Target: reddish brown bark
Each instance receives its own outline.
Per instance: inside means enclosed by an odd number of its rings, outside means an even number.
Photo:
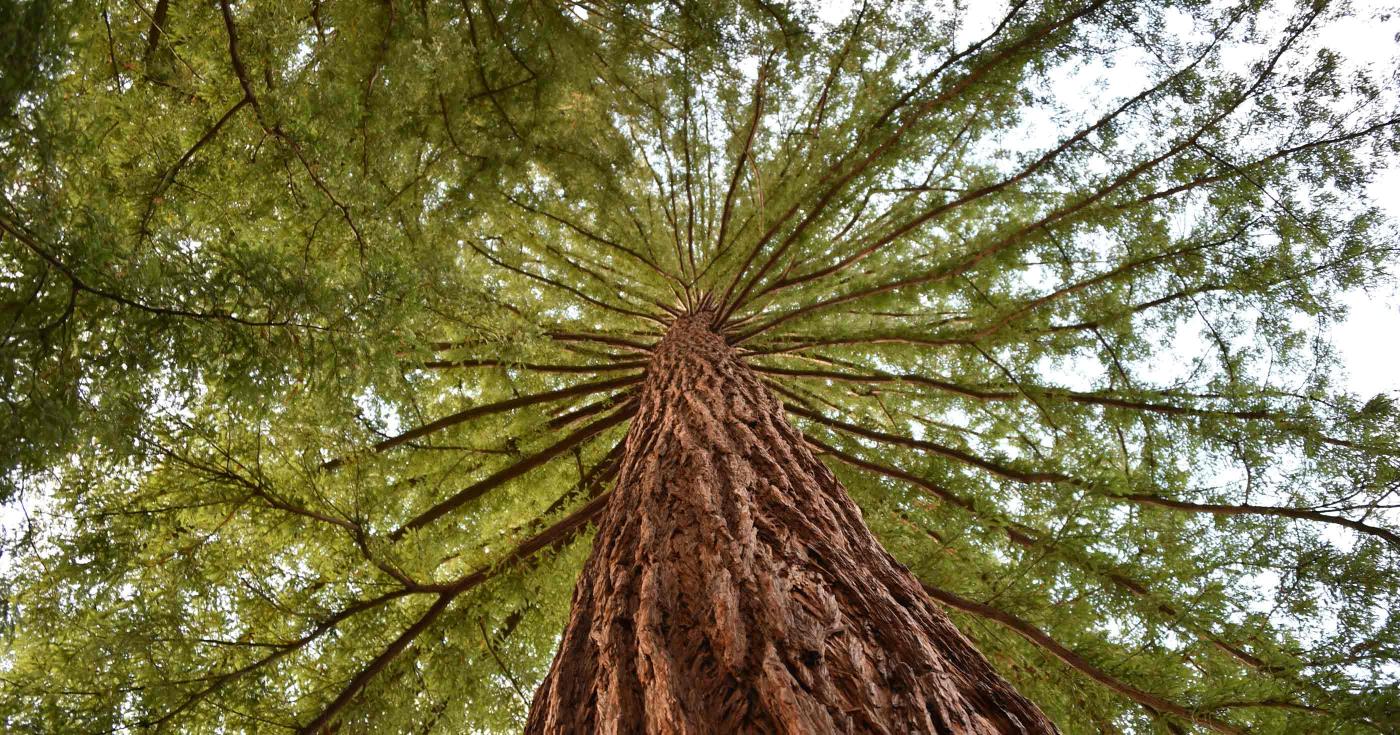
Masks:
[[[780,403],[711,327],[709,314],[680,318],[656,348],[629,433],[616,490],[601,520],[592,553],[576,586],[571,617],[553,666],[534,699],[526,733],[925,733],[978,735],[1057,732],[1046,717],[998,676],[907,571],[885,552],[863,523],[859,510],[829,470],[812,454],[784,416]]]

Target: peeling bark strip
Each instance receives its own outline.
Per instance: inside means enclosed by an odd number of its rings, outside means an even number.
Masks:
[[[712,314],[679,318],[656,348],[626,442],[617,488],[601,520],[594,547],[575,590],[571,617],[549,674],[535,695],[526,733],[926,733],[971,735],[1056,733],[1048,718],[1000,678],[905,569],[886,553],[865,526],[857,506],[786,420],[779,402],[711,327]]]

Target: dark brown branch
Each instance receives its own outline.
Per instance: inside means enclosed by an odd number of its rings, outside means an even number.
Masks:
[[[496,651],[491,641],[491,637],[486,630],[483,622],[478,619],[478,626],[482,636],[483,643],[499,669],[508,681],[524,706],[528,708],[530,704],[530,700],[521,687],[512,673]]]
[[[323,179],[318,175],[298,144],[278,125],[268,120],[254,91],[250,76],[241,56],[239,40],[229,0],[219,0],[227,37],[231,64],[248,101],[253,107],[261,128],[270,135],[286,144],[301,164],[316,188],[321,191],[339,211],[357,241],[362,260],[367,254],[368,246],[351,214],[350,208],[333,193]]]
[[[440,593],[432,606],[411,626],[387,646],[385,650],[360,671],[332,702],[326,706],[316,718],[298,731],[303,735],[319,735],[330,731],[325,728],[362,688],[399,655],[419,635],[447,609],[456,597],[456,593]]]
[[[1251,222],[1237,228],[1221,239],[1193,246],[1147,256],[1123,263],[1107,271],[1080,281],[1063,286],[1051,292],[1019,305],[988,324],[958,337],[974,341],[983,339],[996,333],[1019,317],[1061,299],[1145,267],[1180,257],[1219,247],[1235,241],[1255,222]]]
[[[769,69],[768,61],[772,58],[771,54],[760,67],[758,76],[755,82],[752,103],[753,108],[746,136],[735,164],[728,188],[724,199],[718,233],[715,244],[715,258],[721,257],[726,249],[725,238],[732,212],[733,199],[743,175],[745,164],[751,151],[763,110],[765,86]]]
[[[611,414],[580,428],[546,448],[494,473],[440,502],[411,519],[388,536],[393,540],[401,539],[406,533],[423,528],[446,515],[492,490],[545,464],[573,447],[598,434],[629,419],[636,411],[636,402],[629,402],[620,407]]]
[[[294,327],[325,331],[326,327],[289,321],[253,320],[243,318],[221,311],[200,312],[181,308],[154,306],[131,299],[113,291],[93,286],[78,276],[75,271],[46,249],[22,226],[0,214],[0,231],[7,232],[28,249],[60,272],[68,279],[74,290],[89,293],[112,302],[154,315],[215,321],[222,321],[249,327]]]
[[[734,344],[741,344],[751,338],[784,323],[832,307],[909,287],[943,281],[966,273],[990,257],[1026,239],[1031,233],[1068,219],[1116,191],[1186,148],[1190,143],[1189,139],[1160,154],[1131,168],[1108,184],[1073,204],[1056,210],[1031,223],[1018,228],[1006,236],[968,255],[959,261],[935,270],[856,290],[807,304],[775,316],[740,334],[734,339]],[[895,231],[901,233],[909,231],[902,227]],[[1196,137],[1203,133],[1202,129],[1195,132]]]
[[[935,347],[966,346],[969,342],[961,339],[924,337],[916,335],[902,334],[872,334],[847,337],[819,338],[802,335],[787,335],[774,346],[755,348],[746,348],[744,352],[745,356],[756,356],[796,354],[805,350],[833,346],[891,344],[912,346]]]
[[[214,139],[226,123],[240,110],[252,100],[245,94],[192,145],[163,176],[161,180],[151,194],[140,226],[140,232],[143,236],[149,234],[149,222],[154,213],[159,198],[174,181],[177,174],[194,156],[202,147]],[[164,7],[164,1],[157,7]]]
[[[609,452],[583,475],[575,490],[561,495],[540,515],[548,516],[562,509],[573,497],[582,494],[591,500],[598,496],[606,485],[618,475],[625,446],[625,441],[620,439]]]
[[[1052,324],[1043,330],[1049,333],[1070,331],[1095,330],[1111,322],[1127,317],[1182,299],[1209,292],[1229,290],[1234,287],[1223,284],[1204,284],[1170,293],[1133,306],[1129,308],[1095,320],[1070,324]]]
[[[689,267],[688,283],[692,284],[696,283],[695,230],[696,209],[693,182],[692,146],[690,132],[692,121],[692,111],[689,94],[685,94],[682,98],[684,117],[682,121],[681,136],[683,159],[687,220],[686,249],[686,261],[680,264],[681,273],[685,274],[687,261]]]
[[[953,96],[945,89],[945,95],[940,95],[920,106],[906,121],[864,158],[828,187],[796,228],[798,234],[815,219],[848,183],[878,160],[909,128],[935,105]],[[737,308],[741,307],[748,291],[756,281],[750,281],[736,298],[734,292],[762,250],[777,233],[800,209],[804,198],[799,198],[759,238],[735,273],[719,301],[721,323],[725,323]],[[991,33],[950,57],[907,90],[895,102],[888,106],[870,130],[880,130],[894,113],[903,107],[926,85],[956,63],[976,52],[998,35],[1026,3],[1016,1],[1009,12]],[[1005,50],[970,73],[964,80],[970,82],[985,73],[1010,53]],[[853,147],[831,166],[823,177],[823,182],[831,179],[859,148]],[[778,257],[795,236],[790,236],[774,256]],[[776,259],[771,256],[763,270],[767,270]],[[955,84],[954,90],[960,91]]]
[[[1232,291],[1238,294],[1245,292],[1235,285],[1217,282],[1202,284],[1182,289],[1148,301],[1096,320],[1071,324],[1051,325],[1042,331],[1051,332],[1093,330],[1113,321],[1185,298],[1190,298],[1201,294],[1224,291]],[[1344,255],[1314,266],[1252,286],[1256,293],[1265,294],[1273,287],[1292,282],[1356,261],[1367,256],[1382,253],[1393,254],[1397,248],[1382,247]]]
[[[217,691],[232,681],[268,665],[303,648],[318,638],[332,630],[345,620],[396,599],[414,593],[410,590],[401,589],[391,591],[374,598],[354,603],[320,622],[301,638],[292,641],[268,645],[277,649],[270,654],[232,671],[213,676],[206,687],[196,692],[170,711],[153,720],[142,722],[145,726],[158,727]]]
[[[572,267],[598,282],[606,291],[619,290],[674,317],[681,316],[681,310],[665,303],[639,289],[629,288],[628,284],[636,281],[632,273],[622,271],[608,263],[589,258],[579,253],[572,254],[572,258],[559,248],[548,243],[543,243],[546,250]],[[672,284],[667,282],[668,288],[672,288]],[[609,275],[605,275],[598,270],[604,271]],[[665,321],[658,321],[664,325]]]
[[[684,280],[686,275],[683,240],[678,210],[675,166],[668,147],[663,146],[660,151],[666,164],[667,200],[669,204],[668,219],[672,231],[677,269]],[[663,116],[658,122],[658,134],[661,139],[669,138],[670,116]],[[691,289],[687,283],[685,288],[686,306],[690,307],[692,296]]]
[[[149,66],[161,40],[168,13],[169,0],[158,0],[153,13],[147,35],[147,43],[142,62],[143,66]]]
[[[931,452],[973,465],[999,476],[1025,483],[1050,482],[1068,482],[1084,484],[1069,476],[1051,472],[1038,473],[1021,471],[980,458],[963,451],[930,442],[880,432],[827,417],[794,404],[786,404],[787,409],[796,415],[837,429],[847,433],[883,442]],[[1240,505],[1204,504],[1175,500],[1154,494],[1128,494],[1124,495],[1107,495],[1108,498],[1185,511],[1221,515],[1267,515],[1293,518],[1340,525],[1380,538],[1400,549],[1400,534],[1365,523],[1306,509],[1244,504]],[[775,385],[782,393],[786,391]]]
[[[851,24],[851,30],[843,44],[841,49],[834,59],[824,81],[804,133],[808,137],[814,137],[814,131],[821,129],[824,124],[831,91],[862,29],[868,8],[868,0],[863,0]],[[1014,6],[1013,12],[1019,11],[1020,4]]]
[[[250,76],[241,56],[240,43],[229,0],[219,0],[222,17],[226,32],[231,65],[246,97],[253,106],[261,122],[263,118],[263,114],[258,98],[253,89]]]
[[[644,319],[664,325],[664,321],[654,315],[606,303],[585,293],[579,289],[542,275],[530,272],[521,267],[511,265],[494,255],[486,248],[469,241],[469,245],[475,251],[497,266],[544,284],[562,290],[575,296],[587,303],[615,313]]]
[[[564,226],[588,239],[618,251],[630,257],[665,278],[673,281],[678,285],[683,285],[683,281],[637,251],[610,239],[594,233],[571,221],[560,216],[541,209],[536,208],[506,193],[506,199],[518,207],[526,211],[546,218]]]
[[[630,399],[635,394],[635,389],[626,389],[570,411],[560,413],[552,417],[545,425],[547,431],[557,431],[588,417],[601,413],[623,401]]]
[[[973,501],[927,479],[906,471],[860,458],[811,437],[804,437],[805,441],[823,454],[857,468],[903,482],[927,493],[927,496],[961,509],[995,528],[1001,528],[1006,534],[1009,541],[1023,548],[1036,548],[1054,552],[1058,550],[1045,538],[1043,533],[1023,524],[1008,519],[992,518]],[[1156,599],[1145,585],[1117,571],[1100,569],[1097,563],[1073,558],[1074,563],[1089,570],[1140,599],[1168,617],[1179,621],[1184,617],[1180,609]],[[1281,668],[1270,665],[1236,645],[1223,640],[1209,630],[1188,622],[1180,622],[1181,627],[1252,668],[1272,674],[1281,674]]]
[[[1392,531],[1365,523],[1308,509],[1242,504],[1238,505],[1198,503],[1176,500],[1153,494],[1128,494],[1107,496],[1113,499],[1125,500],[1139,504],[1184,511],[1224,516],[1255,515],[1277,516],[1340,525],[1379,538],[1400,550],[1400,535]]]
[[[301,733],[318,734],[329,725],[356,693],[379,673],[419,635],[460,595],[509,570],[513,564],[533,556],[546,549],[557,549],[566,543],[586,524],[606,507],[610,492],[598,495],[585,505],[546,529],[519,544],[507,555],[471,573],[447,583],[424,588],[438,594],[438,599],[431,608],[352,679],[348,686],[310,723],[302,729]],[[396,598],[408,592],[393,593]],[[279,652],[278,657],[288,652]]]
[[[118,63],[115,54],[115,45],[107,5],[104,3],[102,10],[102,17],[104,26],[106,31],[108,58],[110,63],[112,78],[116,85],[118,91],[124,91]]]
[[[1377,122],[1363,128],[1327,138],[1322,138],[1282,149],[1244,164],[1232,165],[1221,173],[1199,177],[1172,187],[1154,192],[1122,205],[1125,209],[1135,207],[1156,200],[1169,197],[1207,185],[1245,175],[1250,171],[1259,168],[1277,160],[1316,148],[1352,141],[1376,133],[1400,123],[1400,118],[1393,118]]]
[[[993,621],[1011,630],[1052,655],[1073,669],[1102,685],[1148,708],[1169,714],[1227,735],[1246,735],[1244,730],[1161,697],[1138,689],[1098,668],[1030,623],[994,607],[963,598],[923,582],[926,593],[932,598],[952,608]]]
[[[588,503],[539,533],[522,542],[509,554],[488,566],[440,587],[442,591],[467,590],[507,570],[512,565],[547,549],[558,549],[568,542],[581,529],[607,506],[612,490],[596,494]]]
[[[650,353],[653,346],[612,335],[551,330],[545,333],[549,338],[563,342],[594,342],[624,348],[631,351],[644,354]]]
[[[473,359],[455,360],[432,360],[419,363],[417,367],[428,369],[442,369],[494,367],[549,373],[586,374],[593,374],[641,369],[647,365],[642,361],[632,361],[601,365],[575,365],[520,362],[498,359]]]
[[[165,457],[212,478],[230,481],[248,490],[249,494],[246,499],[254,497],[260,498],[271,507],[285,512],[331,525],[346,532],[365,560],[401,584],[406,589],[414,592],[421,591],[424,586],[398,568],[374,555],[369,548],[367,533],[361,524],[349,519],[316,511],[286,500],[264,483],[260,472],[244,465],[228,449],[215,445],[215,450],[224,458],[225,466],[214,466],[199,462],[182,455],[154,440],[145,440]],[[248,473],[254,479],[250,479],[234,471],[234,466]]]
[[[886,373],[860,374],[829,370],[797,369],[752,365],[754,370],[771,375],[873,384],[906,383],[925,386],[981,401],[1016,400],[1024,395],[1019,391],[999,390],[969,386],[912,374],[890,374]],[[1242,419],[1265,419],[1278,417],[1264,410],[1237,411],[1208,409],[1150,402],[1097,393],[1028,387],[1031,394],[1086,404],[1169,415],[1218,416]]]
[[[673,235],[677,231],[673,197],[668,196],[656,203],[659,198],[668,194],[669,188],[651,161],[647,153],[645,144],[641,142],[630,123],[625,127],[626,134],[639,153],[639,158],[644,164],[655,186],[657,197],[646,197],[649,209],[655,203],[662,213],[667,224],[671,225]],[[648,236],[644,236],[643,240],[653,257],[650,263],[652,268],[666,277],[673,293],[679,302],[690,305],[693,299],[693,294],[688,284],[676,275],[667,272],[655,263],[659,260]],[[646,106],[652,109],[658,116],[662,116],[660,110],[628,87],[625,82],[619,82],[632,93]]]
[[[439,596],[432,607],[353,678],[347,687],[310,723],[302,729],[302,733],[315,734],[328,725],[362,687],[380,672],[438,617],[457,597],[508,570],[514,563],[530,557],[548,548],[558,548],[568,541],[579,529],[599,513],[606,505],[609,495],[605,493],[596,497],[583,507],[541,532],[521,543],[510,553],[501,559],[456,580],[432,588]]]
[[[585,383],[561,389],[504,400],[467,409],[436,420],[376,443],[368,450],[372,453],[382,452],[461,423],[483,416],[509,411],[528,406],[618,389],[639,382],[641,376],[629,376],[621,378]],[[332,470],[354,461],[355,455],[329,460],[322,465],[323,470]]]
[[[1124,495],[1106,495],[1107,498],[1184,511],[1228,516],[1239,515],[1266,515],[1301,519],[1344,526],[1382,539],[1400,549],[1400,534],[1365,523],[1306,509],[1244,504],[1240,505],[1204,504],[1175,500],[1154,494],[1128,494]],[[883,442],[931,452],[973,465],[999,476],[1025,483],[1062,482],[1083,483],[1063,474],[1048,472],[1041,473],[1025,472],[980,458],[963,451],[930,442],[885,433],[830,418],[793,404],[786,404],[787,409],[796,415],[837,429],[847,433]],[[782,393],[786,391],[775,385]]]
[[[1048,165],[1092,134],[1100,130],[1127,111],[1189,73],[1210,55],[1219,39],[1218,35],[1200,54],[1184,67],[1167,76],[1159,82],[1127,100],[1092,124],[1080,130],[1015,174],[998,182],[966,193],[950,202],[934,207],[915,217],[858,251],[825,268],[791,278],[777,281],[755,294],[755,299],[774,292],[827,276],[845,269],[871,255],[894,240],[943,214],[1014,186]]]
[[[1024,483],[1052,483],[1068,481],[1069,477],[1060,473],[1023,471],[983,459],[965,451],[931,442],[881,432],[828,417],[788,402],[785,407],[791,413],[811,421],[851,434],[882,442],[919,450],[946,457],[978,468],[1000,477]],[[773,386],[783,392],[787,392],[779,386]]]

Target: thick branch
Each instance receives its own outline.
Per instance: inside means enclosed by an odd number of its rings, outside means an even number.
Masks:
[[[158,0],[153,13],[147,35],[147,43],[142,62],[143,66],[149,66],[155,53],[159,46],[168,14],[169,0]]]
[[[514,197],[507,194],[506,197],[508,201],[527,212],[543,217],[562,225],[590,240],[609,247],[630,257],[665,278],[674,282],[678,285],[683,285],[683,281],[667,271],[650,259],[645,257],[639,252],[615,241],[592,232],[585,228],[571,221],[553,213],[534,207]]]
[[[151,194],[139,228],[142,235],[148,234],[149,222],[153,215],[161,195],[174,181],[177,174],[194,156],[202,147],[214,139],[223,127],[240,110],[252,100],[245,94],[192,145],[163,176],[161,180]],[[165,7],[163,1],[160,7]]]
[[[609,311],[628,316],[644,319],[662,325],[666,324],[663,320],[654,315],[619,306],[613,305],[591,296],[579,289],[543,275],[531,272],[521,267],[511,265],[494,255],[486,248],[478,245],[474,242],[469,242],[471,248],[497,266],[552,287],[562,290],[577,297],[587,303]]]
[[[755,294],[755,299],[776,291],[792,287],[836,273],[862,260],[907,233],[952,210],[1014,186],[1032,176],[1097,131],[1102,129],[1127,111],[1188,74],[1207,58],[1224,32],[1223,28],[1202,53],[1185,66],[1121,104],[1092,124],[1080,130],[1015,174],[998,182],[966,193],[951,201],[932,208],[907,221],[865,247],[830,266],[788,279],[781,279]]]
[[[239,40],[229,0],[220,0],[220,6],[227,35],[230,60],[247,100],[253,107],[261,127],[270,135],[286,144],[301,164],[314,185],[338,209],[358,244],[361,258],[366,257],[368,246],[358,226],[352,217],[350,208],[335,195],[308,160],[301,148],[279,125],[268,120],[254,91],[250,76],[241,56]]]
[[[764,103],[764,90],[769,68],[766,62],[761,67],[754,87],[751,117],[745,138],[735,164],[723,204],[718,234],[715,244],[715,258],[721,257],[726,247],[725,239],[732,211],[733,199],[743,175],[744,167],[750,153],[762,115]]]
[[[771,269],[791,245],[849,183],[875,163],[918,121],[931,110],[955,97],[1003,61],[1099,6],[1103,2],[1095,2],[1054,23],[1043,25],[1016,42],[1001,49],[941,93],[921,104],[904,122],[873,150],[833,182],[809,209],[804,217],[738,293],[734,292],[763,248],[801,207],[802,199],[794,203],[757,241],[727,287],[721,300],[720,320],[725,321],[746,302],[749,292]],[[992,33],[952,56],[912,87],[886,110],[873,128],[877,129],[927,83],[958,61],[973,53],[999,34],[1025,3],[1018,2]],[[844,155],[823,179],[828,181],[847,160]]]
[[[240,668],[214,676],[207,686],[193,694],[173,709],[159,717],[141,724],[157,728],[238,678],[262,668],[305,647],[318,638],[332,630],[347,619],[414,592],[406,589],[398,589],[364,601],[354,603],[320,622],[301,638],[283,643],[271,644],[275,651]]]
[[[440,593],[432,606],[411,626],[387,646],[385,650],[360,671],[331,703],[313,720],[298,731],[304,735],[318,735],[329,731],[324,729],[331,721],[358,693],[363,687],[399,655],[419,635],[448,608],[455,598],[456,594]]]

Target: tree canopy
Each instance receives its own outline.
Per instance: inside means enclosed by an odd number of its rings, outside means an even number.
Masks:
[[[0,725],[9,732],[277,732],[335,723],[338,732],[504,732],[518,730],[557,644],[594,515],[605,502],[648,351],[679,312],[715,308],[728,338],[786,401],[790,417],[859,501],[868,524],[1010,681],[1068,732],[1391,732],[1400,727],[1400,415],[1393,396],[1351,394],[1326,335],[1347,292],[1381,285],[1396,262],[1396,228],[1366,196],[1367,183],[1400,152],[1397,67],[1359,68],[1324,33],[1356,12],[1341,3],[1015,1],[979,21],[955,5],[868,1],[835,18],[816,7],[756,0],[638,3],[479,0],[69,3],[23,0],[0,7],[0,462],[0,494],[17,518],[4,542]]]

